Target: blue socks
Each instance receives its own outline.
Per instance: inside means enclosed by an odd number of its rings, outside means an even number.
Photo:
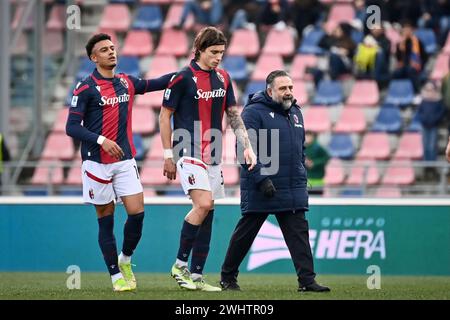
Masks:
[[[124,238],[122,250],[122,253],[127,256],[132,256],[133,253],[141,237],[142,233],[144,215],[144,211],[135,215],[128,215],[128,217],[124,227]]]
[[[104,259],[106,265],[110,274],[113,275],[119,273],[120,271],[118,267],[118,260],[116,242],[113,232],[114,224],[114,217],[112,214],[98,219],[99,229],[98,240]]]
[[[205,263],[209,252],[211,236],[213,218],[214,214],[214,210],[211,210],[205,219],[200,227],[193,245],[192,257],[190,271],[193,274],[202,274]]]
[[[193,225],[188,222],[184,220],[184,221],[181,232],[180,240],[180,244],[177,256],[177,260],[178,259],[182,261],[188,261],[190,253],[192,249],[193,244],[199,230],[200,226]]]

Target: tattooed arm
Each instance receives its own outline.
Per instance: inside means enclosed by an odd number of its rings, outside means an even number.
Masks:
[[[244,156],[247,164],[249,164],[249,170],[252,170],[256,164],[257,159],[249,140],[248,134],[242,119],[236,106],[233,106],[226,109],[227,116],[231,127],[233,129],[237,139],[239,143],[241,143],[244,147]]]

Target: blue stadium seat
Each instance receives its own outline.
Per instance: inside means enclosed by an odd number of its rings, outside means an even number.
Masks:
[[[362,42],[364,37],[364,33],[358,30],[354,29],[351,32],[351,37],[353,41],[357,44],[358,44]]]
[[[363,189],[359,188],[346,188],[341,191],[340,190],[339,196],[344,197],[362,197],[364,194]]]
[[[354,155],[355,151],[351,138],[350,134],[334,134],[331,138],[330,142],[328,146],[328,150],[331,157],[335,158],[348,159],[352,159]]]
[[[158,5],[144,5],[139,8],[135,18],[132,25],[132,29],[145,29],[153,31],[160,31],[163,23],[163,18],[162,14],[161,9]]]
[[[249,95],[261,90],[265,90],[265,85],[266,87],[265,81],[250,81],[247,85],[244,93],[242,97],[242,104],[245,105],[248,99],[248,97]]]
[[[125,73],[129,75],[131,75],[135,77],[139,77],[140,75],[139,63],[139,59],[138,57],[130,56],[123,56],[118,59],[118,63],[116,73]]]
[[[319,84],[316,94],[313,100],[313,104],[320,105],[330,105],[342,103],[344,99],[342,86],[338,81],[322,80]]]
[[[421,132],[423,128],[421,122],[419,121],[419,117],[417,112],[416,112],[406,130],[406,131],[411,132]]]
[[[95,63],[92,62],[89,58],[85,57],[80,59],[79,68],[76,76],[76,80],[79,81],[90,75],[93,71],[95,67]]]
[[[140,134],[134,133],[133,136],[133,141],[136,151],[135,159],[138,161],[140,161],[144,160],[145,156],[145,149],[142,137]]]
[[[247,62],[245,57],[243,56],[226,56],[223,61],[222,63],[223,67],[229,74],[231,78],[232,79],[236,81],[246,81],[248,78]]]
[[[420,29],[416,29],[415,34],[419,39],[422,43],[426,52],[429,54],[434,54],[437,50],[437,43],[436,36],[433,30],[431,29],[424,28]]]
[[[402,128],[402,119],[401,114],[399,108],[395,105],[386,104],[381,107],[372,127],[371,131],[379,131],[391,133],[399,133]]]
[[[298,50],[298,53],[307,54],[322,55],[326,51],[317,45],[325,34],[325,32],[320,28],[314,28],[303,37],[301,44]]]
[[[387,95],[385,101],[386,104],[393,104],[402,106],[407,105],[412,103],[414,98],[414,91],[413,86],[411,80],[407,79],[395,79],[390,82]]]
[[[108,2],[113,3],[122,3],[129,4],[133,4],[138,0],[111,0]]]

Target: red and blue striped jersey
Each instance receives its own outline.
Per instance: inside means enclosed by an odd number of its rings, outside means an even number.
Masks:
[[[228,73],[224,70],[217,68],[208,71],[200,68],[193,59],[190,64],[177,73],[172,79],[168,85],[164,95],[163,106],[174,111],[173,119],[174,121],[174,135],[173,148],[181,151],[175,157],[188,156],[199,159],[208,164],[219,164],[221,160],[221,148],[222,120],[225,109],[236,104],[234,93],[231,81]],[[184,129],[184,131],[189,132],[190,140],[185,138],[180,130],[181,139],[177,139],[177,129]],[[219,147],[217,148],[216,144],[212,145],[219,137],[220,139]],[[220,131],[220,137],[214,135]]]
[[[101,135],[117,143],[122,149],[125,155],[121,160],[131,159],[135,156],[136,152],[133,142],[132,133],[132,110],[134,95],[166,88],[172,74],[164,76],[158,79],[157,86],[153,85],[155,80],[143,80],[124,74],[118,74],[111,78],[105,78],[95,69],[93,73],[78,84],[74,90],[66,130],[69,136],[81,141],[81,150],[82,160],[89,160],[106,164],[121,161],[112,157],[97,144],[97,139]]]

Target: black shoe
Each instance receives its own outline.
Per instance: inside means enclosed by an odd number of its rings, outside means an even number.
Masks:
[[[222,290],[239,291],[241,290],[239,284],[238,286],[237,282],[231,282],[221,281],[220,284],[222,288]]]
[[[306,291],[313,292],[329,292],[331,291],[329,287],[323,286],[314,281],[314,282],[306,286],[302,286],[298,288],[298,291],[301,292],[308,292]]]

